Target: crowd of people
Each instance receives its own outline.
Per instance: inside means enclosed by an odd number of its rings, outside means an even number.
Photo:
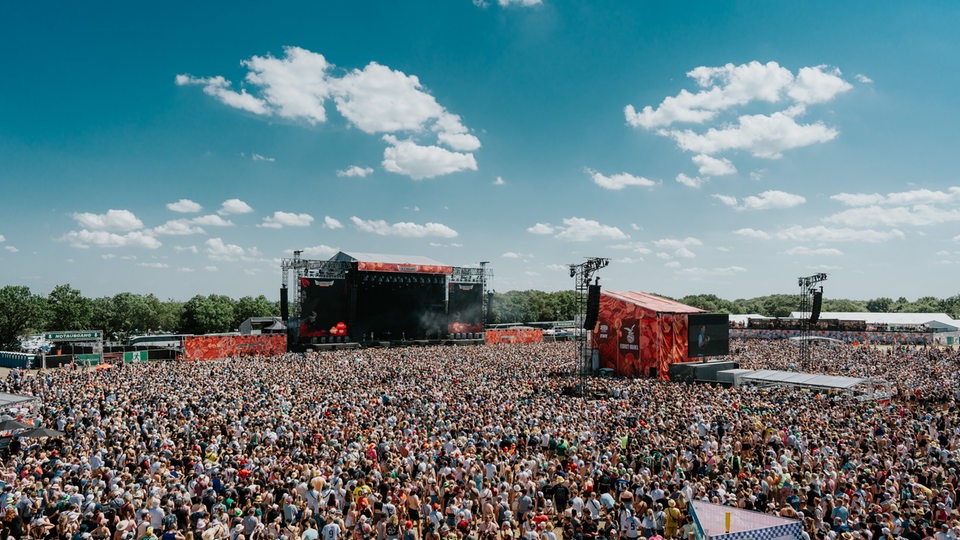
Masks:
[[[0,534],[5,538],[80,540],[362,540],[516,540],[694,538],[688,501],[704,501],[801,520],[804,540],[960,539],[960,517],[957,512],[959,426],[955,392],[960,356],[950,350],[873,350],[842,345],[816,351],[817,369],[838,374],[865,374],[894,381],[901,390],[888,402],[862,402],[839,395],[778,388],[728,388],[645,379],[596,378],[588,383],[605,397],[590,400],[561,395],[576,368],[574,343],[366,349],[196,362],[139,363],[107,370],[61,369],[34,372],[10,371],[0,390],[39,398],[11,414],[63,432],[62,438],[10,439],[0,470]],[[739,342],[732,347],[737,360],[760,367],[789,366],[791,351],[782,342]]]

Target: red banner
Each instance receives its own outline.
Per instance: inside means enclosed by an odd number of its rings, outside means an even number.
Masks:
[[[184,360],[207,360],[250,355],[276,355],[286,353],[286,335],[239,335],[237,336],[196,336],[184,338]]]
[[[396,263],[362,262],[358,262],[358,270],[363,271],[393,272],[404,273],[413,273],[444,274],[449,275],[453,273],[453,266],[424,265]]]
[[[541,343],[543,339],[542,329],[536,328],[514,328],[510,329],[501,329],[487,330],[486,335],[486,344],[490,345],[497,344],[528,343]]]

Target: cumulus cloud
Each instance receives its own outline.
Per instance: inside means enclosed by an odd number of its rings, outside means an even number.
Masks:
[[[389,170],[420,179],[477,167],[473,153],[481,147],[480,141],[463,123],[459,116],[448,111],[424,88],[418,77],[371,61],[361,69],[351,69],[338,76],[330,63],[321,54],[297,47],[285,47],[283,57],[255,56],[241,63],[249,70],[244,81],[257,95],[232,90],[233,85],[222,77],[199,78],[188,75],[178,75],[176,81],[180,85],[201,85],[205,92],[227,105],[265,116],[277,116],[315,124],[327,121],[326,102],[330,99],[339,113],[352,126],[368,134],[407,134],[411,143],[422,149],[430,149],[429,156],[419,155],[418,159],[428,158],[434,165],[438,159],[448,164],[425,171],[420,167],[413,167],[403,159],[385,159],[384,167],[389,162],[394,168]],[[436,144],[421,145],[414,137],[424,137],[434,135]],[[410,160],[410,146],[399,149]],[[357,172],[366,170],[349,168],[345,171]],[[388,140],[388,144],[395,148],[401,146]],[[459,165],[451,167],[450,161],[456,161]]]
[[[569,218],[564,218],[562,227],[557,228],[556,238],[564,240],[580,242],[605,239],[612,240],[619,240],[628,238],[628,236],[617,227],[602,224],[597,221],[578,217],[573,217]]]
[[[681,184],[688,187],[695,189],[699,189],[702,185],[706,183],[706,180],[699,177],[691,177],[683,173],[679,173],[676,177],[676,181]]]
[[[203,228],[193,223],[192,220],[185,219],[169,220],[165,223],[152,229],[155,234],[162,235],[183,235],[206,234]],[[219,216],[214,216],[218,218]]]
[[[843,252],[835,248],[810,248],[803,246],[799,246],[786,250],[787,255],[805,256],[809,255],[818,256],[838,256],[843,255]]]
[[[215,214],[211,214],[202,216],[191,219],[191,223],[203,226],[223,227],[227,227],[235,225],[230,220],[226,220],[219,215]]]
[[[92,247],[107,248],[139,247],[149,249],[157,249],[163,244],[152,235],[143,231],[132,231],[122,234],[101,230],[92,231],[84,229],[77,231],[70,231],[60,239],[73,247],[80,248],[88,248]]]
[[[872,84],[874,81],[869,77],[863,74],[857,74],[854,76],[857,81],[863,84]]]
[[[694,237],[687,237],[682,239],[674,238],[665,238],[654,241],[654,246],[664,251],[657,255],[663,258],[674,257],[685,258],[693,258],[697,255],[689,248],[694,247],[698,247],[702,245],[702,241]],[[667,257],[662,256],[667,255]]]
[[[694,79],[701,90],[695,94],[684,89],[675,96],[667,96],[657,108],[647,105],[639,112],[631,105],[625,106],[625,114],[628,125],[650,129],[669,126],[675,123],[701,123],[714,119],[718,112],[757,101],[777,104],[788,97],[795,103],[805,104],[827,101],[852,87],[841,78],[839,70],[822,66],[801,68],[796,77],[787,69],[774,62],[763,64],[753,61],[742,65],[727,64],[720,67],[700,66],[687,73],[688,77]]]
[[[686,73],[700,88],[696,91],[682,89],[674,96],[666,96],[658,106],[647,105],[638,111],[632,104],[624,107],[624,115],[628,125],[649,130],[674,140],[680,149],[698,154],[694,159],[702,176],[732,174],[737,170],[731,161],[714,156],[725,151],[745,151],[757,157],[777,159],[787,150],[830,141],[838,137],[838,131],[820,122],[800,123],[797,118],[808,113],[808,106],[828,102],[852,88],[838,69],[826,66],[801,67],[795,74],[776,62],[761,63],[754,61],[740,65],[727,64],[719,67],[701,66]],[[772,113],[752,114],[746,108],[758,104],[775,108]],[[703,127],[678,129],[676,123]]]
[[[901,192],[895,192],[884,195],[877,193],[841,193],[831,196],[830,198],[846,206],[891,205],[943,204],[947,204],[960,202],[960,186],[952,186],[942,191],[928,190],[927,188]]]
[[[653,187],[657,183],[644,177],[639,177],[624,172],[608,176],[588,168],[584,171],[589,174],[595,184],[605,189],[612,190],[621,190],[629,186]]]
[[[431,223],[419,224],[411,222],[405,222],[389,223],[384,220],[365,220],[353,215],[351,220],[358,230],[383,236],[392,236],[410,238],[437,237],[446,238],[453,238],[458,236],[457,232],[448,226],[438,223]]]
[[[783,240],[790,240],[800,242],[858,242],[877,243],[906,237],[902,231],[895,229],[887,231],[880,231],[872,229],[835,228],[819,225],[812,227],[793,226],[780,231],[775,234],[776,238]]]
[[[746,196],[741,202],[735,197],[717,194],[713,196],[728,206],[740,211],[749,210],[758,210],[781,209],[791,208],[805,203],[806,199],[802,196],[775,190],[769,190],[756,195]]]
[[[504,185],[505,183],[504,179],[500,176],[499,176],[494,180],[493,184],[496,185]]]
[[[6,245],[3,249],[11,253],[16,253],[20,251],[17,247],[10,245]]]
[[[101,230],[118,231],[123,232],[137,230],[143,228],[143,222],[128,210],[121,210],[111,209],[104,214],[82,213],[74,213],[72,217],[80,226],[88,229]]]
[[[854,227],[887,226],[891,227],[902,226],[908,226],[919,227],[960,221],[960,209],[952,208],[946,209],[931,205],[921,204],[908,207],[892,207],[872,206],[849,209],[827,217],[823,221],[827,223]]]
[[[386,134],[382,139],[390,145],[385,149],[382,164],[385,170],[410,177],[415,180],[430,178],[465,170],[477,170],[477,163],[473,154],[468,153],[454,152],[438,146],[422,146],[410,140],[401,140]]]
[[[243,201],[239,199],[233,198],[224,201],[217,213],[221,215],[244,214],[253,212],[253,208]]]
[[[679,275],[695,279],[707,279],[715,277],[727,277],[732,276],[746,272],[746,268],[740,266],[733,265],[724,267],[705,268],[699,267],[679,268],[675,271]]]
[[[338,220],[330,216],[324,216],[324,222],[323,227],[329,229],[334,230],[343,228],[342,223]]]
[[[740,116],[737,124],[718,128],[711,128],[702,134],[691,130],[665,130],[661,133],[673,139],[681,149],[704,154],[713,154],[730,150],[745,150],[757,157],[775,159],[782,157],[782,151],[830,141],[838,136],[838,131],[819,122],[811,124],[799,124],[790,112],[776,112],[770,115],[760,114]]]
[[[195,213],[200,211],[203,207],[199,204],[189,199],[184,198],[174,202],[166,204],[166,208],[172,211],[180,213]]]
[[[527,227],[527,232],[534,234],[541,235],[546,235],[553,234],[555,230],[551,225],[542,223],[538,223],[528,228]]]
[[[766,240],[771,238],[770,234],[764,231],[750,228],[740,228],[742,229],[735,230],[734,233],[735,234],[749,238]]]
[[[332,247],[321,244],[322,245],[307,247],[302,250],[302,255],[305,257],[317,259],[328,259],[340,251],[339,248]]]
[[[704,154],[700,154],[693,157],[692,161],[699,167],[698,171],[700,175],[711,176],[721,176],[734,174],[737,170],[730,160],[723,158],[717,158]]]
[[[281,211],[277,211],[271,216],[265,217],[263,222],[257,226],[267,228],[300,227],[308,227],[315,220],[312,216],[306,213],[293,213]]]
[[[209,258],[214,260],[231,261],[249,260],[259,256],[259,252],[255,247],[247,249],[235,244],[227,244],[220,237],[208,239],[205,243],[206,247],[205,251]]]
[[[506,252],[501,255],[503,258],[512,259],[520,259],[521,255],[517,253],[513,252]]]
[[[343,170],[338,170],[336,174],[340,177],[365,177],[373,173],[375,169],[368,167],[362,167],[357,165],[353,165]]]

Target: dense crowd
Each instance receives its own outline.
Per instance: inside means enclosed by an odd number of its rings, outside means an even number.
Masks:
[[[844,396],[796,390],[683,385],[648,379],[591,379],[589,384],[606,397],[588,400],[561,395],[577,379],[556,375],[574,370],[574,344],[369,349],[213,361],[145,363],[104,370],[64,369],[36,372],[11,371],[1,390],[38,396],[38,403],[11,412],[65,433],[62,437],[11,440],[0,471],[0,533],[5,538],[145,540],[497,539],[693,538],[688,501],[701,500],[800,519],[808,540],[960,539],[960,516],[956,513],[959,427],[955,396],[959,356],[950,350],[878,350],[840,346],[815,350],[814,359],[822,373],[869,375],[895,381],[902,390],[888,402],[861,402]],[[735,343],[735,357],[756,367],[789,367],[793,351],[780,342]]]

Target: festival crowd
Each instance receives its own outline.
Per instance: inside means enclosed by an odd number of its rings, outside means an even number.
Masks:
[[[38,401],[9,412],[65,434],[59,438],[8,438],[0,474],[0,533],[4,539],[117,540],[430,540],[693,539],[694,525],[687,502],[700,500],[802,520],[804,540],[952,540],[960,538],[957,385],[960,356],[952,350],[924,349],[883,350],[845,345],[814,349],[814,372],[874,377],[890,381],[896,390],[891,399],[879,402],[798,389],[686,385],[651,379],[593,378],[588,384],[603,397],[586,399],[561,395],[577,378],[561,374],[575,372],[575,343],[524,345],[363,349],[198,362],[138,363],[101,370],[70,368],[35,372],[11,371],[0,391],[37,396]],[[744,367],[790,368],[797,355],[786,342],[734,342],[731,353]]]

